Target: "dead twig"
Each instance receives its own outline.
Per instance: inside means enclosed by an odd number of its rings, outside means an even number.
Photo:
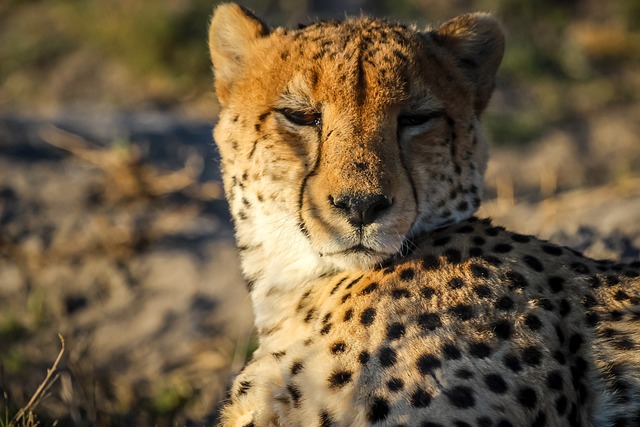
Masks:
[[[15,427],[19,421],[29,418],[32,413],[42,400],[46,397],[49,390],[58,379],[60,375],[58,368],[60,362],[65,351],[65,342],[64,337],[60,334],[58,334],[61,344],[61,349],[51,368],[47,369],[47,375],[27,404],[22,408],[20,410],[9,423],[8,427]]]

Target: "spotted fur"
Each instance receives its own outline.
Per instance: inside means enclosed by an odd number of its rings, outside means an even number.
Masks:
[[[465,14],[437,28],[424,30],[375,19],[354,18],[339,22],[321,22],[296,30],[268,27],[248,11],[231,3],[217,8],[209,31],[216,90],[222,109],[214,134],[221,154],[224,185],[234,219],[238,245],[253,304],[260,345],[253,358],[235,380],[221,417],[224,426],[362,426],[366,425],[467,426],[577,426],[637,425],[640,421],[640,298],[640,264],[624,265],[591,260],[570,249],[509,231],[473,216],[480,203],[488,147],[478,121],[489,100],[505,44],[500,24],[487,14]]]

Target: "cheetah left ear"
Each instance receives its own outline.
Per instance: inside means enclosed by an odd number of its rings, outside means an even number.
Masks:
[[[269,34],[269,28],[249,10],[235,3],[227,3],[216,7],[209,29],[209,48],[214,71],[216,92],[221,105],[225,104],[234,81],[241,72],[247,55],[252,46],[253,42]]]
[[[475,83],[476,89],[476,96],[474,106],[478,116],[487,106],[495,86],[495,75],[504,55],[505,41],[504,31],[499,21],[494,17],[485,13],[472,13],[459,16],[449,21],[430,33],[435,42],[449,50],[454,56],[465,75]]]

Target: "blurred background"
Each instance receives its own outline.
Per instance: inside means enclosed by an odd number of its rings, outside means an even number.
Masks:
[[[202,0],[1,0],[0,5],[0,425],[110,426],[214,425],[216,408],[232,373],[239,369],[256,344],[251,336],[251,308],[238,270],[230,220],[221,190],[211,130],[219,110],[213,94],[206,33],[214,2]],[[480,10],[493,12],[506,24],[507,48],[494,97],[483,120],[494,143],[481,215],[494,217],[496,222],[582,250],[591,256],[635,260],[640,256],[640,3],[636,0],[306,0],[243,1],[270,25],[292,25],[362,13],[426,25],[441,23],[461,13]]]

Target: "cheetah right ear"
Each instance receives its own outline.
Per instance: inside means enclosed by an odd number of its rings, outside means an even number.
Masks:
[[[244,64],[247,53],[253,42],[269,33],[269,28],[249,10],[235,3],[227,3],[216,7],[209,29],[209,46],[211,58],[213,64],[216,92],[221,105],[225,105],[232,85],[235,79],[241,71]]]
[[[472,13],[459,16],[447,22],[431,33],[433,40],[448,50],[456,59],[461,69],[471,81],[475,83],[476,94],[474,106],[478,116],[484,110],[489,101],[495,85],[495,75],[503,57],[505,46],[505,36],[501,23],[494,17],[485,13]]]

